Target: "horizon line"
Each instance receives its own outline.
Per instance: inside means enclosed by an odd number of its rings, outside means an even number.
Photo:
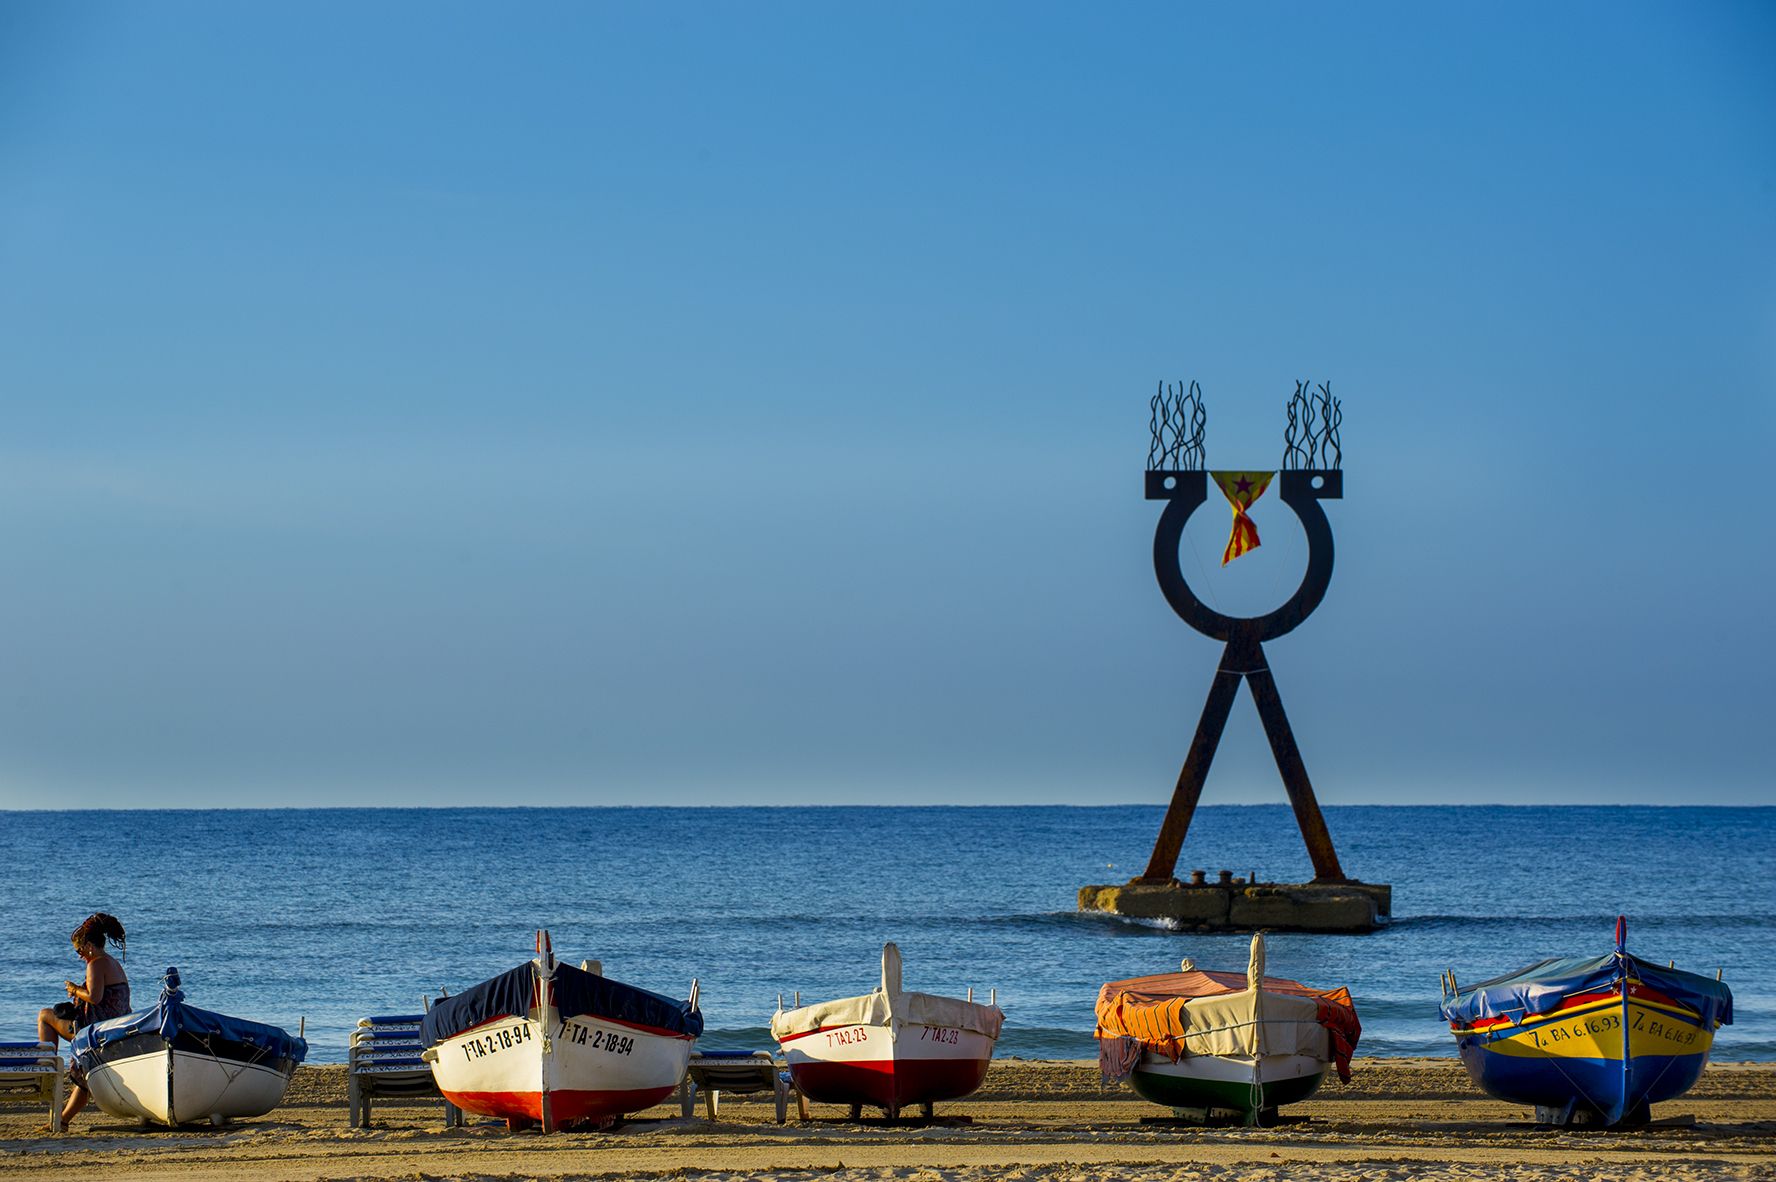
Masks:
[[[679,804],[558,804],[512,805],[459,804],[315,805],[244,805],[180,806],[127,805],[57,808],[31,806],[0,806],[0,814],[56,813],[205,812],[463,811],[529,812],[571,810],[618,810],[641,811],[698,809],[825,810],[1002,809],[1085,809],[1166,808],[1166,802],[1143,801],[1101,804],[1043,803],[821,804],[744,804],[707,802]],[[1693,809],[1776,809],[1776,803],[1736,803],[1667,804],[1639,802],[1604,803],[1590,802],[1484,802],[1459,804],[1416,802],[1322,804],[1322,809],[1387,808],[1492,809],[1577,808],[1689,810]],[[1204,808],[1287,808],[1288,801],[1267,802],[1223,802],[1197,805],[1199,811]]]

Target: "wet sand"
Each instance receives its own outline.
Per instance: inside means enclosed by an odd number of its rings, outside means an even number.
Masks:
[[[0,1106],[0,1177],[41,1179],[127,1178],[139,1182],[198,1182],[247,1177],[275,1182],[328,1179],[447,1180],[634,1178],[832,1180],[1095,1182],[1124,1179],[1346,1182],[1359,1179],[1556,1179],[1649,1180],[1776,1179],[1776,1064],[1713,1064],[1690,1095],[1654,1109],[1655,1125],[1629,1131],[1558,1131],[1534,1128],[1527,1109],[1490,1100],[1474,1089],[1455,1060],[1358,1060],[1352,1085],[1329,1082],[1315,1098],[1284,1111],[1291,1119],[1272,1129],[1199,1128],[1140,1121],[1169,1115],[1121,1086],[1102,1086],[1094,1063],[999,1061],[976,1097],[940,1107],[934,1123],[850,1123],[841,1108],[814,1105],[810,1121],[777,1126],[767,1097],[724,1097],[718,1121],[680,1117],[676,1102],[650,1110],[610,1133],[515,1134],[488,1123],[447,1131],[440,1102],[378,1102],[375,1129],[348,1129],[343,1066],[300,1068],[286,1103],[268,1116],[221,1129],[144,1130],[90,1108],[64,1138],[38,1132],[47,1113],[17,1102]]]

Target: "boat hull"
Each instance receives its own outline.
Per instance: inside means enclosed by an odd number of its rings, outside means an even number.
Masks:
[[[1130,1076],[1131,1085],[1140,1096],[1156,1104],[1174,1108],[1231,1111],[1254,1123],[1263,1113],[1308,1098],[1321,1086],[1328,1066],[1323,1060],[1303,1055],[1266,1056],[1256,1059],[1207,1055],[1185,1056],[1175,1062],[1148,1050]]]
[[[547,1131],[578,1121],[607,1119],[643,1110],[669,1097],[683,1076],[695,1041],[690,1036],[631,1025],[587,1014],[553,1021],[547,1029],[534,1017],[504,1017],[444,1039],[428,1052],[435,1080],[445,1098],[466,1112],[540,1125]]]
[[[1715,1032],[1693,1010],[1627,992],[1613,996],[1578,998],[1550,1012],[1515,1022],[1501,1021],[1483,1028],[1455,1028],[1460,1056],[1472,1080],[1494,1098],[1535,1107],[1540,1118],[1561,1124],[1581,1113],[1606,1125],[1645,1119],[1650,1105],[1682,1095],[1694,1085],[1706,1066]]]
[[[101,1061],[86,1069],[87,1085],[96,1104],[109,1115],[172,1126],[207,1121],[214,1123],[263,1115],[281,1103],[298,1060],[286,1058],[269,1059],[261,1048],[212,1037],[202,1043],[183,1035],[169,1043],[159,1035],[145,1033],[107,1043]]]
[[[795,1087],[804,1097],[817,1102],[878,1107],[895,1116],[902,1108],[963,1098],[980,1088],[990,1066],[995,1040],[982,1033],[954,1027],[904,1023],[896,1029],[886,1025],[857,1024],[823,1028],[780,1039]]]

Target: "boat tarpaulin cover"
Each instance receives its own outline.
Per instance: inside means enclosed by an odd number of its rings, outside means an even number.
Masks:
[[[1248,974],[1187,969],[1181,972],[1114,981],[1102,986],[1096,1005],[1097,1037],[1101,1040],[1135,1039],[1148,1049],[1175,1062],[1186,1055],[1258,1057],[1270,1055],[1304,1055],[1335,1063],[1341,1079],[1350,1080],[1350,1062],[1362,1030],[1348,989],[1319,990],[1288,979],[1264,976],[1262,937],[1255,937]]]
[[[773,1037],[779,1040],[829,1027],[845,1025],[866,1025],[892,1027],[906,1024],[957,1028],[981,1034],[996,1040],[1002,1029],[1004,1014],[996,1005],[985,1005],[962,999],[905,991],[901,987],[901,958],[896,944],[884,945],[882,984],[869,994],[823,1002],[774,1014],[771,1026]]]
[[[1444,1019],[1465,1027],[1487,1019],[1507,1018],[1515,1020],[1552,1011],[1570,996],[1616,992],[1624,977],[1637,978],[1641,984],[1700,1014],[1707,1025],[1732,1023],[1732,995],[1726,984],[1706,976],[1657,965],[1624,953],[1613,952],[1597,958],[1551,958],[1510,974],[1463,988],[1440,1007]]]
[[[215,1037],[259,1048],[267,1059],[289,1059],[299,1064],[306,1056],[307,1041],[275,1026],[205,1010],[186,1005],[177,968],[168,968],[156,1007],[91,1025],[80,1031],[69,1046],[77,1068],[85,1072],[101,1060],[105,1046],[140,1034],[156,1033],[170,1045],[181,1035],[202,1039]]]
[[[675,1000],[559,962],[553,968],[553,1002],[562,1018],[589,1016],[696,1039],[703,1032],[703,1016],[687,1002]],[[433,1004],[421,1021],[421,1036],[429,1046],[462,1032],[501,1018],[529,1015],[536,1003],[534,962],[529,962]]]
[[[979,1033],[996,1040],[1003,1026],[1003,1014],[1000,1008],[959,999],[914,992],[901,992],[892,997],[877,989],[869,994],[819,1003],[774,1014],[771,1026],[773,1036],[779,1040],[799,1034],[840,1025],[868,1025],[888,1027],[909,1024],[937,1027],[952,1027]]]

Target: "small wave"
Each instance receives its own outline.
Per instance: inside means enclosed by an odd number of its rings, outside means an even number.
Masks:
[[[1016,1025],[1008,1022],[997,1043],[995,1053],[998,1057],[1033,1059],[1078,1059],[1095,1058],[1098,1053],[1097,1041],[1090,1027],[1072,1028]]]
[[[773,1048],[776,1044],[768,1026],[744,1026],[731,1028],[707,1028],[697,1042],[697,1049],[701,1051],[712,1050],[732,1050],[747,1051]]]
[[[1184,933],[1200,936],[1204,934],[1191,925],[1172,919],[1123,916],[1104,912],[1058,911],[1017,915],[992,915],[965,922],[1006,930],[1026,930],[1045,933],[1066,932],[1112,937],[1141,937],[1168,936]]]
[[[682,929],[704,927],[725,932],[735,925],[754,925],[776,928],[786,925],[868,929],[872,931],[912,931],[924,928],[979,927],[1001,932],[1024,931],[1039,933],[1077,932],[1110,935],[1152,934],[1189,930],[1174,921],[1119,916],[1100,912],[1054,911],[1044,912],[961,915],[889,913],[877,914],[742,915],[714,913],[695,917],[678,915],[647,917]]]
[[[1393,929],[1434,929],[1442,927],[1483,928],[1509,928],[1526,925],[1568,926],[1602,930],[1605,939],[1610,939],[1616,915],[1471,915],[1433,914],[1395,917],[1388,926]],[[1674,916],[1650,915],[1629,915],[1631,946],[1636,930],[1694,929],[1699,927],[1768,930],[1771,925],[1770,919],[1755,915],[1692,915]]]
[[[280,934],[293,933],[363,933],[417,932],[433,935],[438,929],[438,919],[430,914],[413,918],[396,917],[368,919],[325,919],[279,918],[244,928],[233,918],[208,920],[201,916],[181,920],[181,928],[186,932],[214,929],[258,931]],[[521,937],[526,934],[510,921],[502,919],[481,919],[465,916],[460,919],[453,917],[450,926],[455,931],[516,932]]]
[[[1358,1055],[1366,1057],[1389,1058],[1407,1057],[1412,1058],[1455,1058],[1457,1053],[1453,1039],[1440,1040],[1375,1037],[1365,1032],[1358,1045]]]
[[[1360,1017],[1366,1025],[1377,1022],[1404,1021],[1440,1021],[1437,995],[1434,982],[1429,982],[1427,988],[1415,996],[1404,998],[1377,997],[1372,994],[1364,994],[1354,999]]]

